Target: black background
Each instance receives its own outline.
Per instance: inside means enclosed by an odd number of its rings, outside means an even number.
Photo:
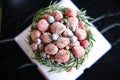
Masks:
[[[40,8],[48,6],[50,2],[50,0],[2,0],[2,10],[2,22],[0,34],[0,80],[43,80],[45,79],[42,75],[37,69],[37,67],[33,64],[31,62],[21,49],[20,49],[16,43],[15,44],[14,37],[16,36],[21,32],[29,25],[31,24],[34,13],[38,11]],[[112,46],[112,48],[90,68],[85,70],[83,76],[82,74],[79,78],[78,76],[78,80],[119,80],[120,78],[120,34],[120,6],[119,8],[120,3],[119,0],[72,0],[75,5],[80,9],[83,8],[86,10],[87,10],[87,15],[91,16],[95,20],[91,21],[101,33],[110,43]],[[52,0],[54,1],[56,0]]]

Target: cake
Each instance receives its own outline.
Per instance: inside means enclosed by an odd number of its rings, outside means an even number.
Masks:
[[[80,68],[84,62],[93,46],[93,41],[95,41],[93,37],[92,32],[90,29],[91,25],[89,21],[91,19],[90,17],[86,15],[86,10],[80,9],[82,10],[74,10],[74,9],[62,6],[58,6],[56,3],[52,3],[47,7],[41,9],[34,15],[31,28],[30,33],[28,36],[28,43],[35,56],[34,59],[38,61],[40,64],[44,65],[49,68],[49,72],[52,72],[71,71],[72,68],[75,68],[76,70]]]

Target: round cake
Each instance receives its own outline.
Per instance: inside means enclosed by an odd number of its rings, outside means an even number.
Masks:
[[[93,37],[92,32],[90,29],[91,25],[89,21],[91,18],[88,16],[86,16],[86,10],[74,10],[74,9],[62,6],[58,6],[55,2],[47,7],[41,9],[34,15],[32,25],[30,32],[30,33],[28,36],[28,43],[30,46],[32,50],[36,60],[49,68],[49,71],[61,72],[62,71],[69,71],[73,68],[79,69],[80,67],[84,62],[86,58],[93,46],[93,41],[94,41]]]

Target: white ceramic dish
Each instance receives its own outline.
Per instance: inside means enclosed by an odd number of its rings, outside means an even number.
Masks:
[[[93,33],[95,40],[93,48],[89,54],[87,59],[85,61],[83,66],[82,66],[77,70],[72,70],[72,72],[66,72],[54,73],[50,73],[48,72],[48,68],[46,66],[42,65],[32,58],[33,57],[34,57],[32,53],[32,51],[30,47],[25,41],[27,37],[27,35],[31,27],[31,26],[31,25],[27,27],[29,28],[27,28],[17,36],[15,38],[16,43],[17,43],[24,52],[33,63],[37,65],[38,69],[43,75],[47,80],[74,80],[78,78],[84,71],[86,68],[90,68],[93,64],[103,56],[111,47],[110,43],[106,40],[104,36],[96,29],[94,25],[93,24],[93,28],[92,26],[91,29]],[[79,9],[69,0],[63,0],[59,2],[58,5],[63,6],[70,7],[75,9]]]

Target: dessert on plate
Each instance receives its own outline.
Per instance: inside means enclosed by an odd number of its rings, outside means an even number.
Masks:
[[[62,6],[61,7],[59,6],[55,3],[51,4],[48,7],[40,9],[35,15],[33,18],[32,26],[30,32],[30,33],[28,36],[28,43],[30,46],[32,50],[34,55],[35,55],[34,59],[35,59],[42,64],[48,67],[50,72],[54,72],[52,71],[58,72],[65,71],[69,71],[73,68],[74,68],[78,69],[84,62],[93,46],[93,41],[94,41],[93,37],[92,32],[90,29],[91,25],[89,21],[87,20],[92,19],[88,16],[86,16],[86,11],[81,9],[82,10],[76,10]]]

